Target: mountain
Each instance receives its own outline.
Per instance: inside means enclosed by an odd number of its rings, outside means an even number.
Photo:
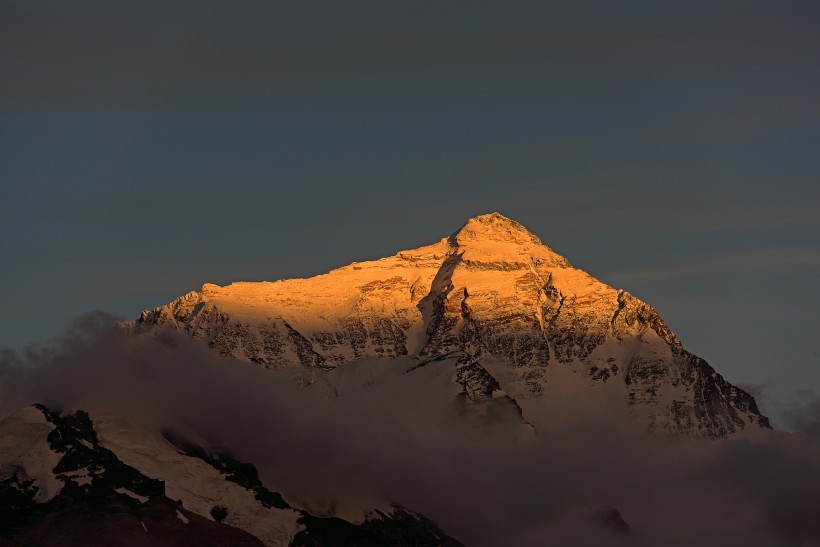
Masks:
[[[652,432],[682,438],[723,438],[744,431],[771,428],[750,394],[729,383],[704,360],[688,352],[652,307],[624,290],[614,289],[573,266],[520,224],[497,213],[472,217],[455,233],[435,243],[378,260],[355,263],[312,278],[253,283],[239,282],[223,287],[211,284],[147,312],[124,327],[138,333],[170,328],[207,343],[216,352],[268,368],[289,369],[299,383],[335,395],[344,390],[359,389],[400,373],[408,377],[434,367],[436,379],[448,382],[457,401],[481,416],[516,415],[521,423],[539,430],[553,420],[559,404],[569,403],[579,408],[605,406],[607,414],[619,413]]]
[[[730,480],[732,474],[688,470],[696,486],[706,477],[707,486],[681,497],[681,481],[666,484],[663,499],[683,508],[657,511],[653,488],[699,461],[715,461],[724,442],[667,443],[668,439],[708,440],[752,437],[769,440],[769,424],[750,395],[729,383],[704,360],[688,352],[652,307],[625,291],[612,288],[573,266],[515,221],[494,213],[476,217],[439,242],[375,261],[356,263],[313,278],[202,287],[115,329],[83,331],[57,350],[36,354],[28,377],[20,370],[2,370],[7,396],[32,384],[45,385],[43,403],[25,407],[0,421],[0,545],[240,545],[295,546],[461,545],[429,517],[476,545],[543,544],[546,536],[561,544],[618,544],[628,536],[668,529],[669,521],[654,523],[653,517],[678,519],[690,500],[713,494],[713,479]],[[731,511],[715,501],[721,519],[715,529],[723,527]]]
[[[38,545],[83,546],[92,544],[116,546],[162,545],[235,546],[318,546],[437,545],[455,547],[461,545],[424,517],[399,506],[372,509],[355,523],[331,516],[317,515],[291,505],[282,495],[264,488],[253,465],[235,460],[229,452],[200,445],[171,430],[158,432],[109,415],[95,421],[83,410],[64,416],[39,404],[24,408],[0,421],[0,545]]]

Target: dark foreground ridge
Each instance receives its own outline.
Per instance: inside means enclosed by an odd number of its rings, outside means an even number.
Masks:
[[[150,477],[119,460],[115,454],[100,444],[89,415],[81,410],[67,416],[35,404],[53,429],[47,437],[49,449],[60,457],[52,472],[63,486],[58,494],[45,502],[38,502],[39,488],[21,465],[0,465],[0,546],[57,546],[78,547],[91,545],[120,546],[261,546],[265,544],[248,532],[221,522],[227,515],[227,508],[214,505],[209,518],[186,509],[181,502],[170,499],[167,495],[164,482]],[[390,514],[376,512],[363,523],[354,524],[341,519],[316,517],[303,510],[291,507],[280,494],[269,490],[262,485],[255,466],[235,460],[226,450],[207,450],[168,430],[164,435],[184,454],[201,459],[222,473],[225,479],[251,491],[264,506],[298,511],[301,515],[298,521],[304,528],[293,538],[291,545],[318,546],[380,546],[384,545],[461,546],[459,542],[449,537],[431,521],[397,505]]]

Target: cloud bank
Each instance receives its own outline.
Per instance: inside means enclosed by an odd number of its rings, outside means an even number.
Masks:
[[[215,444],[228,447],[238,459],[255,463],[267,487],[325,508],[351,499],[398,502],[437,521],[449,534],[472,546],[569,544],[580,545],[820,545],[820,521],[815,517],[820,500],[820,405],[816,396],[795,407],[792,414],[797,433],[774,432],[753,438],[714,442],[681,442],[649,437],[604,419],[572,419],[572,406],[553,409],[569,417],[559,425],[530,438],[511,437],[503,420],[476,429],[442,386],[393,380],[332,398],[294,384],[288,375],[218,357],[201,344],[171,334],[134,336],[119,331],[111,317],[96,313],[82,318],[55,344],[0,353],[0,412],[5,415],[34,401],[65,410],[104,405],[156,427],[184,425]],[[632,531],[622,534],[593,515],[606,505],[617,509]]]

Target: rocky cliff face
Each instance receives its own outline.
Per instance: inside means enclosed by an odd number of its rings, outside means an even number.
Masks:
[[[451,378],[460,397],[474,403],[500,399],[523,411],[523,418],[534,423],[553,398],[565,397],[567,390],[584,399],[619,397],[627,414],[651,430],[681,437],[721,438],[748,428],[769,428],[768,419],[759,413],[753,397],[728,382],[702,359],[688,353],[652,307],[623,290],[617,290],[576,269],[518,223],[495,213],[472,218],[454,234],[436,243],[379,260],[353,264],[312,278],[256,283],[236,283],[223,287],[209,284],[166,305],[145,312],[126,327],[141,333],[164,325],[201,339],[217,352],[268,367],[296,367],[312,372],[302,376],[304,383],[312,383],[326,371],[363,359],[394,359],[404,355],[426,362],[441,356],[455,356]]]

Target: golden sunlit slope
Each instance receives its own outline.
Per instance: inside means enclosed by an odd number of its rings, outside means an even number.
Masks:
[[[145,312],[128,327],[139,332],[165,325],[202,339],[220,353],[271,367],[306,367],[314,372],[342,366],[355,360],[412,356],[422,359],[456,353],[460,356],[452,379],[475,399],[482,390],[466,384],[464,366],[483,378],[485,398],[504,392],[517,400],[529,420],[553,401],[578,399],[579,393],[586,402],[618,400],[624,413],[675,435],[719,437],[741,430],[749,423],[768,427],[750,395],[729,384],[703,360],[686,352],[652,307],[623,291],[617,290],[576,269],[518,223],[496,213],[474,217],[452,235],[433,244],[374,261],[355,263],[312,278],[255,283],[236,283],[223,287],[209,284],[166,305]]]

